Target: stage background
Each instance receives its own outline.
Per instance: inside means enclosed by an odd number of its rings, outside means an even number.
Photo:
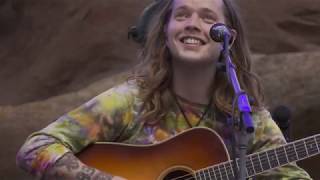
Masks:
[[[0,159],[0,178],[6,180],[19,179],[33,179],[15,166],[15,155],[27,136],[32,132],[41,129],[61,115],[125,79],[131,68],[139,62],[135,59],[137,46],[133,43],[127,40],[127,32],[130,26],[135,24],[138,16],[145,6],[151,0],[75,0],[71,1],[59,0],[0,0],[0,125],[1,144]],[[320,113],[320,83],[319,79],[320,67],[320,0],[270,0],[266,1],[238,0],[240,10],[243,16],[254,60],[253,67],[261,78],[265,89],[267,106],[270,110],[279,105],[285,105],[293,111],[291,122],[292,138],[297,139],[312,135],[320,132],[319,111]],[[298,162],[298,164],[310,173],[314,179],[320,179],[320,173],[317,166],[320,162],[320,156]]]

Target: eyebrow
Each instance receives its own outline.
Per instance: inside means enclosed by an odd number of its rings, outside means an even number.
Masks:
[[[200,8],[200,11],[202,11],[206,13],[210,13],[214,15],[217,15],[217,13],[216,13],[212,10],[208,8]],[[185,5],[184,5],[179,7],[173,10],[175,11],[184,10],[188,10],[193,9]]]
[[[207,13],[211,13],[215,15],[217,14],[212,10],[208,8],[202,8],[199,10],[206,12]]]
[[[173,11],[180,11],[187,10],[191,9],[191,8],[185,5],[183,6],[181,6],[177,8],[173,9]]]

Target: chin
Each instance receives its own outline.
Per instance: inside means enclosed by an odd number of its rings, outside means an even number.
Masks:
[[[178,59],[180,59],[182,61],[197,63],[204,63],[213,62],[218,58],[212,55],[210,57],[207,53],[206,55],[199,53],[194,53],[190,52],[192,53],[181,53]]]
[[[205,57],[189,56],[186,56],[178,58],[180,59],[179,61],[183,63],[186,63],[194,65],[209,65],[213,63],[214,61],[214,59],[210,59],[206,57],[205,59]]]
[[[186,50],[178,48],[172,51],[171,50],[172,56],[172,58],[177,60],[180,63],[196,65],[210,65],[214,63],[219,58],[218,53],[211,53],[200,51],[189,51],[191,50],[186,51]]]

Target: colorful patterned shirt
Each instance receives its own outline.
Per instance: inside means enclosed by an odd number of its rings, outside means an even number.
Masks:
[[[79,152],[90,144],[98,141],[113,142],[120,142],[130,144],[152,144],[160,142],[185,130],[191,128],[190,126],[208,127],[216,131],[222,137],[230,155],[231,153],[231,137],[232,131],[230,124],[226,121],[218,120],[213,109],[209,109],[208,113],[199,121],[206,106],[192,103],[179,97],[178,100],[183,109],[184,115],[177,105],[171,107],[164,119],[154,126],[150,126],[143,123],[139,117],[142,102],[138,95],[138,86],[134,83],[126,82],[107,91],[101,94],[72,111],[64,115],[43,129],[32,134],[27,140],[20,150],[17,156],[17,164],[30,173],[36,176],[41,177],[46,169],[51,167],[55,162],[65,154],[69,152],[75,153]],[[273,148],[286,143],[286,142],[279,128],[271,118],[270,114],[266,109],[258,112],[253,112],[253,117],[255,128],[255,133],[250,139],[247,153],[251,153]],[[260,180],[267,179],[279,179],[283,180],[302,179],[311,179],[308,174],[294,163],[269,171],[255,177]],[[188,123],[184,116],[187,116]]]

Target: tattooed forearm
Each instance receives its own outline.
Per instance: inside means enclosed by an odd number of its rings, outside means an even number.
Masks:
[[[104,173],[100,173],[100,172],[96,174],[94,178],[94,180],[112,180],[113,177]]]
[[[76,158],[73,154],[69,153],[67,154],[59,160],[58,160],[54,166],[56,168],[65,168],[69,171],[76,170],[80,167],[80,163],[82,163],[77,159]]]
[[[79,171],[76,175],[76,180],[91,180],[91,179],[95,172],[95,169],[88,167],[84,167],[86,166],[82,167],[81,171]]]
[[[100,172],[95,170],[95,169],[88,167],[84,167],[83,166],[82,171],[78,172],[76,176],[76,180],[112,180],[112,176]]]
[[[79,160],[71,153],[68,153],[59,160],[57,162],[54,166],[47,170],[44,177],[45,180],[57,179],[62,180],[66,179],[85,180],[112,180],[112,176],[95,169],[87,166],[85,165]]]

